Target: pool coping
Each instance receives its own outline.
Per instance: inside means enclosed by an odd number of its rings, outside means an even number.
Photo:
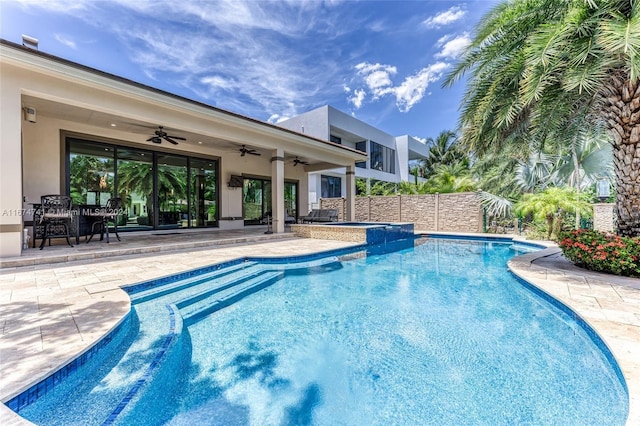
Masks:
[[[639,410],[634,407],[640,407],[640,370],[635,359],[640,359],[640,355],[638,349],[640,341],[640,322],[626,325],[633,331],[631,342],[636,345],[630,349],[618,344],[620,339],[615,333],[611,336],[611,330],[604,326],[608,321],[596,321],[590,320],[589,312],[581,312],[581,306],[572,306],[571,300],[566,301],[563,297],[562,287],[563,281],[577,280],[584,281],[580,276],[589,276],[590,284],[598,289],[600,285],[607,287],[622,285],[615,282],[619,277],[572,270],[568,272],[535,263],[538,259],[543,259],[558,253],[559,249],[553,247],[516,257],[510,260],[508,267],[517,276],[546,292],[569,307],[584,318],[586,323],[596,330],[598,334],[612,351],[625,377],[629,394],[629,403],[630,409],[627,424],[640,424]],[[10,410],[2,403],[0,409],[0,421],[4,424],[31,424]],[[473,239],[493,239],[485,234],[425,233],[440,237],[449,236],[453,238],[464,239],[469,236]],[[509,236],[493,237],[494,240],[510,241],[535,244],[539,246],[550,246],[544,242],[534,242]],[[634,292],[628,304],[634,305],[634,300],[640,300],[640,280],[632,280]],[[92,343],[88,342],[83,351],[72,357],[71,361],[92,348],[100,339]],[[125,315],[118,316],[118,311],[114,311],[113,326],[106,329],[111,329],[123,319]],[[635,301],[635,312],[636,320],[640,320],[640,305]],[[318,256],[326,249],[313,252]],[[56,371],[55,365],[48,371]],[[124,293],[121,285],[118,292]],[[22,387],[27,389],[31,386],[26,385]],[[554,290],[554,282],[558,288]],[[58,264],[51,267],[60,267]],[[241,258],[247,256],[237,256]]]

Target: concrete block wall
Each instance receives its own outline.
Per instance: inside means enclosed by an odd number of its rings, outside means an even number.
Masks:
[[[478,193],[472,193],[439,194],[439,204],[438,202],[439,211],[437,216],[439,221],[438,227],[440,231],[471,232],[482,232],[483,209]]]
[[[416,230],[425,231],[482,232],[483,209],[478,194],[474,192],[466,193],[382,196],[356,197],[355,212],[356,221],[369,222],[406,222],[413,223]],[[343,220],[346,200],[342,198],[322,198],[320,202],[320,208],[329,208],[338,209],[340,222]]]
[[[355,202],[355,220],[361,222],[366,222],[370,221],[369,213],[370,209],[370,197],[356,197]]]
[[[437,230],[436,223],[436,207],[440,200],[441,196],[434,194],[430,194],[428,195],[410,195],[402,196],[402,214],[401,221],[414,223],[415,229],[420,230]],[[438,203],[436,203],[436,199],[438,199]]]
[[[345,221],[346,203],[346,199],[342,198],[324,198],[320,200],[320,209],[334,209],[338,210],[338,221]]]

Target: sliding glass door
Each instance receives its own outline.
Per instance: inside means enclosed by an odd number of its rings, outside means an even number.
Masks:
[[[243,203],[244,225],[266,224],[266,218],[271,215],[271,184],[270,180],[255,178],[245,178],[243,188]]]
[[[157,166],[158,204],[158,228],[174,228],[189,227],[188,214],[187,175],[187,157],[158,153],[157,158]]]
[[[217,160],[190,157],[69,138],[67,142],[67,187],[75,205],[105,205],[108,198],[119,197],[123,200],[123,213],[119,219],[119,227],[123,230],[166,229],[177,228],[213,227],[218,225],[217,199],[218,195]]]
[[[270,179],[250,178],[245,178],[243,189],[243,204],[244,224],[249,225],[266,224],[269,216],[273,221],[272,212],[272,187]],[[284,189],[285,216],[297,217],[298,193],[298,186],[297,182],[285,182]]]
[[[153,153],[149,151],[126,148],[117,148],[117,178],[119,193],[123,202],[123,207],[126,211],[127,216],[124,228],[134,230],[154,229],[155,225],[154,178]]]
[[[191,159],[190,164],[190,204],[190,210],[189,217],[191,222],[190,226],[195,226],[200,227],[217,225],[217,192],[216,163],[211,161],[196,159]]]

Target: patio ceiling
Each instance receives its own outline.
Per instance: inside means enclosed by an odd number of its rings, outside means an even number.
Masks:
[[[81,124],[103,130],[110,133],[127,134],[123,137],[127,142],[138,143],[149,148],[155,149],[159,147],[147,140],[161,124],[168,134],[184,137],[186,141],[180,141],[178,146],[174,147],[166,142],[161,143],[163,148],[185,151],[200,151],[210,148],[218,155],[231,154],[239,154],[239,149],[243,144],[255,150],[265,158],[269,158],[274,148],[267,148],[249,141],[236,142],[223,138],[192,131],[187,127],[172,126],[162,122],[155,122],[104,112],[29,95],[22,95],[23,105],[36,109],[38,117],[46,117]],[[310,155],[308,146],[301,146],[297,149],[288,148],[285,154],[285,161],[292,164],[294,157],[307,163],[297,166],[311,171],[338,167],[342,164],[328,162],[323,158]],[[100,133],[94,136],[102,136]]]

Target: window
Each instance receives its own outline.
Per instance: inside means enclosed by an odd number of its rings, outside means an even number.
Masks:
[[[341,197],[341,178],[332,176],[321,175],[321,198],[336,198]]]
[[[333,135],[330,135],[330,141],[337,144],[341,144],[341,138]]]
[[[355,149],[359,151],[367,153],[366,148],[367,141],[360,141],[355,144]],[[359,168],[366,168],[366,161],[355,162],[355,166]]]
[[[370,143],[370,168],[384,172],[394,174],[395,172],[395,150],[389,148],[372,141]]]

